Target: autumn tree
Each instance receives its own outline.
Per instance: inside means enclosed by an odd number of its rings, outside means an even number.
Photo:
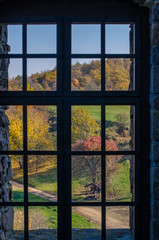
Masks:
[[[49,116],[45,109],[46,108],[41,107],[37,108],[38,107],[29,106],[28,109],[28,149],[31,150],[55,150],[56,148],[56,139],[53,139],[53,137],[51,133],[50,132],[50,126],[48,122]],[[36,158],[36,171],[38,167],[38,161],[39,163],[40,156],[37,155]]]
[[[76,140],[86,140],[87,137],[91,136],[96,136],[100,134],[100,127],[98,123],[90,116],[89,112],[86,108],[82,107],[76,108],[73,107],[72,109],[71,128],[72,139],[72,143],[75,143]]]
[[[20,106],[10,106],[8,110],[6,112],[8,116],[10,124],[9,128],[10,134],[9,140],[10,144],[10,149],[14,151],[19,151],[23,149],[23,122],[22,107]],[[23,164],[22,157],[17,155],[18,156],[14,156],[13,154],[12,159],[18,163],[21,170],[23,168]]]
[[[56,136],[51,133],[50,130],[50,126],[48,121],[49,117],[49,115],[46,110],[44,111],[43,107],[32,106],[28,106],[27,124],[28,134],[28,150],[34,150],[38,151],[43,150],[55,150],[56,148]],[[7,112],[10,122],[10,141],[11,149],[14,150],[22,150],[23,148],[23,120],[22,107],[20,106],[10,106],[9,110]],[[37,154],[35,166],[37,171],[38,169],[39,157]],[[17,158],[16,158],[19,163],[20,168],[23,168],[23,162]]]
[[[98,60],[93,60],[89,63],[85,63],[87,62],[81,64],[78,62],[77,61],[74,65],[73,64],[71,69],[72,69],[71,73],[72,77],[72,89],[75,90],[100,90],[101,82],[101,62]]]
[[[13,76],[13,78],[9,80],[8,85],[8,90],[11,91],[22,91],[22,76],[18,75],[14,78]]]
[[[129,90],[130,78],[130,67],[131,63],[130,59],[107,59],[106,62],[106,70],[105,68],[106,74],[106,89],[109,90]]]
[[[72,171],[75,177],[76,176],[85,177],[90,181],[93,183],[100,185],[101,183],[101,157],[94,155],[81,155],[73,158]],[[96,136],[94,137],[87,137],[86,140],[77,140],[74,145],[73,143],[72,150],[75,151],[73,150],[80,151],[100,151],[101,149],[101,138],[100,136]],[[117,155],[119,156],[107,156],[106,161],[106,170],[107,184],[110,180],[110,176],[112,172],[116,172],[119,168],[118,163],[121,157],[121,156]],[[105,141],[105,147],[107,151],[118,151],[118,148],[115,142],[111,139]],[[86,172],[85,169],[89,169]]]
[[[10,125],[9,129],[10,131],[10,136],[9,140],[10,142],[10,146],[11,150],[19,151],[23,149],[23,116],[22,107],[20,106],[10,106],[6,113],[7,113],[8,117],[9,117]]]

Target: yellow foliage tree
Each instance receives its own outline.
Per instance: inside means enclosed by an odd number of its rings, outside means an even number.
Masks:
[[[27,122],[28,140],[28,150],[34,150],[38,151],[43,150],[56,150],[56,136],[54,135],[50,132],[49,117],[46,107],[28,106]],[[9,110],[7,112],[8,118],[9,116],[10,126],[10,142],[11,150],[18,150],[18,151],[23,149],[23,117],[22,106],[10,106]],[[22,158],[16,156],[11,157],[18,162],[21,169],[23,168],[23,163]],[[37,169],[39,160],[39,156],[37,154],[36,161],[36,171]]]
[[[56,149],[54,142],[53,143],[52,133],[48,131],[50,127],[48,122],[49,116],[45,108],[46,107],[37,107],[29,106],[28,109],[27,121],[28,133],[28,150],[56,150],[55,147]]]
[[[72,139],[72,143],[73,143],[77,140],[84,140],[88,137],[91,136],[95,136],[99,135],[100,129],[100,127],[98,123],[90,116],[89,111],[85,108],[81,107],[77,109],[72,109],[72,118],[71,127]]]

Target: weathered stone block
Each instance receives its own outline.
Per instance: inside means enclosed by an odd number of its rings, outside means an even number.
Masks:
[[[152,46],[157,45],[159,45],[159,24],[157,21],[155,24],[154,22],[151,26],[151,42]]]
[[[151,143],[151,150],[150,157],[153,165],[154,164],[158,166],[159,166],[159,143],[155,144],[157,143],[153,143],[152,145]]]
[[[3,231],[1,229],[0,232],[0,238],[1,240],[5,240],[5,236]]]
[[[154,108],[159,109],[159,95],[153,95],[155,96],[151,96],[150,99],[150,104],[152,108]]]
[[[159,46],[154,46],[153,48],[152,46],[151,53],[151,64],[158,65],[159,65]]]
[[[157,202],[153,202],[151,205],[151,216],[154,218],[159,218],[159,201],[155,201]]]
[[[157,21],[155,20],[159,20],[159,6],[155,6],[152,10],[152,20]]]
[[[151,220],[150,233],[150,240],[158,240],[159,232],[159,226],[158,228],[159,224],[159,218],[155,218]]]
[[[158,93],[159,93],[159,66],[153,66],[151,70],[151,92]]]
[[[155,141],[159,141],[159,111],[157,110],[152,110],[151,113],[151,139]]]
[[[151,195],[154,199],[155,200],[159,200],[159,167],[153,167],[150,172],[151,172],[150,176],[151,180]]]

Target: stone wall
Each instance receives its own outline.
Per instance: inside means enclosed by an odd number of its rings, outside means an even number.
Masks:
[[[74,228],[72,234],[72,239],[75,240],[93,240],[93,239],[97,240],[101,240],[101,230],[97,229],[82,229]],[[29,240],[57,240],[57,231],[56,229],[52,230],[50,229],[39,229],[37,230],[31,230],[29,233]],[[106,238],[112,240],[128,240],[132,239],[130,231],[127,229],[107,229]],[[24,232],[22,231],[14,231],[14,234],[6,239],[9,240],[24,240]]]
[[[1,57],[0,62],[0,91],[3,91],[8,89],[8,71],[9,59],[2,59]],[[4,26],[0,26],[0,54],[6,54],[8,52],[7,35],[7,26],[3,25]]]
[[[146,6],[150,8],[150,31],[151,47],[150,51],[151,55],[150,64],[151,64],[150,87],[150,135],[151,139],[150,140],[151,144],[150,161],[151,166],[150,173],[150,182],[151,186],[150,190],[151,198],[151,207],[150,212],[151,210],[150,227],[150,240],[159,240],[159,0],[151,0],[139,1],[135,0],[134,2],[138,3],[141,5]]]
[[[151,159],[151,224],[150,228],[151,232],[151,239],[154,240],[158,240],[159,238],[159,6],[155,5],[151,10],[150,18],[151,30],[151,83],[150,92],[151,116],[150,114],[151,120],[151,151],[150,155]]]
[[[5,202],[10,202],[12,198],[12,188],[11,184],[12,172],[11,159],[9,156],[5,155],[0,155],[0,202],[4,201]],[[11,207],[0,207],[0,238],[1,240],[5,240],[8,234],[13,228],[13,208]],[[0,150],[9,150],[10,146],[9,141],[9,121],[7,116],[5,113],[6,108],[7,110],[7,106],[0,106]],[[0,91],[2,91],[7,90],[8,82],[8,70],[9,60],[7,59],[0,59]],[[7,53],[8,46],[7,43],[7,27],[5,26],[0,26],[0,53]]]

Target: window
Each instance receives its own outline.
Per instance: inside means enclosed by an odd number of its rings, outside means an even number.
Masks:
[[[143,157],[140,146],[142,141],[140,133],[141,129],[140,113],[142,96],[141,85],[142,81],[141,72],[141,59],[140,24],[136,17],[128,19],[116,19],[110,20],[103,18],[88,19],[64,18],[56,18],[41,22],[32,20],[10,23],[5,23],[8,30],[8,49],[1,53],[0,59],[8,77],[8,86],[2,94],[2,106],[10,106],[6,112],[10,121],[10,150],[1,151],[1,155],[9,155],[12,163],[13,175],[12,181],[13,193],[12,199],[3,200],[1,206],[9,206],[10,211],[14,212],[13,230],[22,230],[21,234],[24,239],[32,239],[32,235],[45,234],[60,239],[77,239],[79,235],[83,239],[122,239],[140,239],[140,226],[141,182],[140,169]]]

